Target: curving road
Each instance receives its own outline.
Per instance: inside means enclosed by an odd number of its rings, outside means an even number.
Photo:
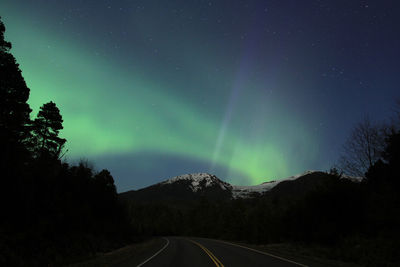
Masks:
[[[260,266],[283,267],[306,266],[301,264],[248,248],[222,241],[209,239],[197,238],[169,237],[165,239],[165,245],[156,253],[138,266],[150,267],[153,266],[172,266],[176,267],[185,266],[197,267],[198,266],[221,267],[225,266],[229,267],[242,266]]]

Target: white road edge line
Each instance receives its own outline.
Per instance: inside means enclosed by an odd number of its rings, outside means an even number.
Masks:
[[[163,240],[164,238],[167,242],[162,248],[149,258],[145,260],[145,261],[138,265],[136,266],[138,267],[142,266],[149,261],[155,257],[160,253],[169,245],[170,241],[169,242],[168,238],[163,237]]]
[[[230,245],[239,247],[247,249],[258,253],[273,257],[284,261],[288,262],[304,267],[308,267],[308,266],[294,261],[277,256],[266,252],[260,251],[255,249],[240,245],[232,243],[225,241],[218,240],[214,239],[211,240],[213,240],[222,243],[228,244]]]

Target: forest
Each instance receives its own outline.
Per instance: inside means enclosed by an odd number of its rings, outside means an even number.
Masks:
[[[320,183],[304,191],[291,188],[288,195],[272,190],[260,197],[249,199],[239,199],[222,202],[215,202],[204,199],[188,207],[162,203],[129,203],[132,223],[141,235],[156,236],[181,235],[186,236],[199,236],[227,240],[238,241],[251,244],[291,244],[298,247],[306,247],[326,251],[318,256],[348,262],[356,263],[362,266],[397,266],[399,262],[397,251],[399,245],[399,199],[396,188],[397,182],[391,180],[390,176],[385,176],[386,181],[381,181],[381,173],[376,181],[374,176],[369,176],[368,181],[357,183],[342,178],[334,173],[329,174],[318,174]]]
[[[367,266],[395,266],[400,264],[397,249],[400,245],[400,198],[398,192],[400,180],[400,118],[378,129],[379,141],[373,145],[380,148],[364,167],[363,179],[359,184],[343,178],[341,170],[334,168],[328,173],[320,177],[321,182],[307,190],[289,190],[287,195],[272,191],[256,198],[214,202],[204,199],[185,207],[164,203],[144,203],[121,200],[118,196],[112,175],[108,170],[95,171],[85,160],[75,166],[63,161],[66,141],[58,135],[63,128],[62,116],[55,102],[44,103],[35,118],[31,119],[31,109],[27,103],[30,91],[11,51],[11,44],[4,39],[5,25],[0,21],[0,152],[1,156],[0,169],[2,184],[0,188],[2,219],[0,223],[0,266],[58,266],[80,261],[99,253],[113,250],[133,242],[138,242],[154,236],[177,235],[209,237],[257,244],[286,243],[329,248],[330,257]],[[343,158],[343,167],[361,170],[350,161]]]
[[[0,224],[0,266],[43,266],[51,263],[56,265],[65,264],[87,257],[95,252],[112,250],[133,241],[134,236],[123,208],[118,200],[113,178],[108,170],[94,171],[85,160],[74,166],[62,161],[66,140],[58,136],[63,127],[63,120],[57,105],[53,102],[43,104],[35,119],[30,118],[31,110],[27,102],[30,91],[25,82],[15,58],[10,52],[11,44],[4,40],[5,25],[0,21],[0,143],[1,151],[0,170],[2,183],[0,191],[2,218]]]

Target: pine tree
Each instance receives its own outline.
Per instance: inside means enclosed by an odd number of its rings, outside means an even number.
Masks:
[[[27,102],[30,90],[27,86],[14,57],[10,52],[11,47],[11,43],[4,40],[5,27],[0,18],[0,178],[1,182],[0,191],[0,208],[3,218],[7,218],[11,226],[16,222],[21,221],[19,216],[24,213],[21,208],[25,203],[22,197],[24,194],[24,189],[21,185],[27,184],[27,167],[31,158],[27,148],[27,142],[30,138],[30,124],[31,126],[30,114],[31,110]],[[16,199],[12,201],[9,200]]]
[[[50,156],[48,157],[59,159],[66,140],[59,137],[59,131],[63,129],[62,122],[63,124],[63,120],[59,110],[54,102],[50,102],[45,104],[41,107],[36,119],[34,121],[33,125],[33,130],[35,141],[36,146],[34,149],[34,156],[39,157]]]
[[[0,18],[0,148],[0,170],[8,176],[15,176],[14,170],[18,169],[28,160],[28,156],[25,143],[30,137],[30,114],[31,110],[27,102],[30,90],[27,86],[14,57],[10,52],[11,47],[11,43],[4,40],[5,27]]]
[[[1,16],[0,19],[0,51],[3,52],[8,52],[11,47],[11,43],[4,40],[4,37],[5,27],[1,20]]]

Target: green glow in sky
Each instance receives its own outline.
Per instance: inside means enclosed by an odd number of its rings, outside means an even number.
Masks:
[[[210,173],[216,165],[228,170],[226,177],[220,177],[233,183],[240,182],[236,174],[239,172],[247,177],[247,184],[255,184],[291,175],[304,169],[305,161],[300,155],[306,150],[309,159],[315,158],[318,152],[318,143],[315,135],[297,114],[295,109],[275,96],[272,90],[267,94],[257,89],[267,86],[275,89],[275,84],[267,85],[268,81],[260,81],[243,78],[246,82],[240,83],[240,68],[235,69],[236,77],[226,72],[195,85],[177,80],[169,80],[164,76],[164,72],[180,72],[179,68],[172,66],[170,70],[160,69],[150,74],[147,69],[132,62],[121,64],[112,56],[96,52],[97,48],[60,32],[56,33],[45,28],[29,26],[29,22],[4,16],[4,20],[7,27],[6,37],[14,44],[12,51],[19,63],[26,81],[31,90],[30,101],[34,116],[42,104],[51,100],[56,102],[60,109],[64,119],[64,128],[62,135],[67,139],[68,159],[116,154],[149,152],[156,153],[165,153],[210,162]],[[211,57],[206,52],[194,53],[182,56],[183,67],[190,61],[192,71],[202,74]],[[235,102],[229,105],[229,98],[236,85],[239,94]],[[182,81],[188,81],[186,73],[182,71]],[[192,98],[188,88],[195,88]],[[196,101],[197,94],[202,96]],[[223,84],[223,90],[217,87]]]

